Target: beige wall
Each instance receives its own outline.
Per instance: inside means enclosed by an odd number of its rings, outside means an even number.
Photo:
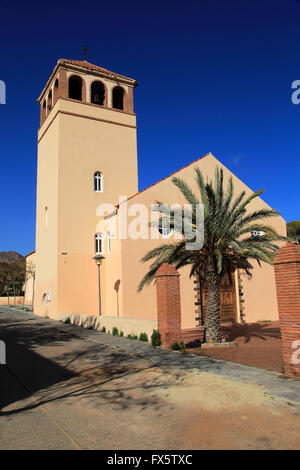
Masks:
[[[130,196],[138,191],[137,176],[136,120],[134,115],[59,98],[39,130],[37,204],[36,250],[35,260],[36,266],[35,313],[56,318],[61,314],[81,314],[98,315],[98,290],[97,267],[93,259],[95,253],[94,238],[98,224],[103,218],[96,214],[99,204],[106,203],[117,205],[119,196]],[[156,321],[156,294],[154,285],[145,288],[139,295],[136,291],[138,284],[146,272],[147,266],[139,261],[146,252],[164,241],[160,237],[156,240],[113,239],[111,243],[112,253],[107,252],[107,240],[104,241],[104,260],[101,270],[102,311],[104,316]],[[252,280],[243,275],[244,304],[246,321],[273,320],[278,318],[273,267],[267,266],[260,267],[254,266]],[[157,199],[170,204],[187,202],[172,182],[172,177],[168,177],[157,184],[138,194],[128,201],[128,210],[135,203],[146,204],[150,215],[150,207]],[[182,328],[195,327],[195,295],[193,282],[189,277],[189,268],[180,270],[181,285]],[[195,169],[197,165],[206,177],[213,178],[216,164],[224,168],[225,180],[232,173],[210,154],[179,171],[176,175],[184,180],[196,190]],[[94,192],[93,176],[95,171],[101,171],[103,178],[103,193]],[[281,233],[285,235],[285,221],[280,217],[269,222]],[[235,192],[245,190],[249,195],[252,191],[234,175]],[[258,198],[250,204],[250,209],[266,207],[264,201]],[[108,219],[100,231],[111,231]],[[45,207],[48,215],[46,224]],[[45,295],[48,302],[42,302]],[[112,218],[118,220],[119,214]]]
[[[25,292],[25,304],[28,305],[32,305],[33,296],[34,284],[34,280],[32,275],[27,273],[25,283],[26,287]],[[26,256],[26,272],[29,266],[32,269],[36,264],[36,253],[34,252]]]
[[[59,186],[58,182],[59,174],[59,148],[60,116],[56,116],[58,117],[53,121],[40,141],[38,145],[37,196],[36,229],[36,277],[35,290],[34,311],[39,314],[54,316],[58,309],[57,294],[58,248],[58,208]],[[44,128],[51,117],[51,112],[43,126]],[[46,206],[47,208],[47,218],[48,222],[46,225]],[[49,303],[45,302],[49,295]]]
[[[136,294],[136,287],[146,272],[148,266],[139,262],[146,252],[163,242],[161,237],[159,241],[151,240],[122,240],[122,265],[123,303],[122,316],[137,318],[141,315],[146,319],[156,319],[156,301],[155,286],[145,287],[140,294]],[[260,268],[255,262],[251,281],[243,275],[243,284],[245,304],[245,319],[249,322],[260,320],[273,320],[278,318],[275,284],[274,270],[272,266],[264,265]],[[171,178],[167,178],[128,201],[128,209],[132,203],[144,203],[150,208],[151,204],[157,200],[171,204],[175,202],[181,204],[186,202],[172,182]],[[189,277],[189,268],[180,269],[181,279],[182,328],[195,327],[195,293],[193,289],[193,281]],[[210,154],[178,172],[176,176],[183,179],[197,191],[195,180],[195,168],[199,167],[205,176],[209,178],[214,178],[214,172],[217,164],[224,169],[225,181],[232,173]],[[286,234],[285,222],[280,216],[267,222],[282,234]],[[235,193],[245,190],[247,194],[253,192],[233,174]],[[252,210],[268,207],[261,198],[257,198],[248,206]]]
[[[136,319],[124,318],[117,318],[114,316],[93,316],[73,314],[66,314],[60,313],[57,318],[62,321],[69,319],[71,324],[73,324],[87,328],[92,328],[101,331],[104,326],[107,334],[112,334],[113,327],[117,327],[119,332],[123,332],[124,336],[131,335],[136,335],[138,336],[142,333],[146,333],[150,343],[153,330],[157,330],[157,321],[155,320]]]
[[[95,247],[94,237],[99,219],[96,215],[97,207],[103,203],[115,204],[119,196],[135,193],[137,188],[136,120],[134,115],[59,99],[39,131],[37,218],[37,253],[36,312],[56,317],[59,312],[64,312],[98,314],[97,267],[93,259]],[[108,270],[108,286],[120,277],[120,257],[115,252],[111,254]],[[106,281],[105,269],[102,272],[103,307],[108,301],[117,315],[117,293],[112,290],[111,299],[104,296]],[[94,175],[95,171],[101,171],[103,178],[103,193],[94,192]],[[43,293],[50,292],[51,296],[47,306],[42,303]],[[45,227],[43,211],[44,206],[48,206],[48,227]],[[110,305],[104,310],[110,315]]]
[[[12,296],[9,297],[9,303],[8,301],[8,297],[0,297],[0,305],[14,305],[14,297]],[[23,303],[23,296],[17,296],[15,299],[16,306],[17,305],[22,305]]]

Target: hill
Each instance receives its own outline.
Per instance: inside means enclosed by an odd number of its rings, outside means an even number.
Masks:
[[[20,254],[14,251],[3,251],[1,252],[0,253],[0,262],[13,263],[19,262],[21,261],[25,261],[25,257],[24,257]]]

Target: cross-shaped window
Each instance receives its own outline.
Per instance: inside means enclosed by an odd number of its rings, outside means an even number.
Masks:
[[[102,180],[102,176],[101,172],[96,172],[94,175],[94,191],[97,192],[102,192],[102,185],[103,187]]]

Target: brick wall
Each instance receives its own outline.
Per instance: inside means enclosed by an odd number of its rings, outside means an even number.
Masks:
[[[181,315],[180,292],[180,286],[179,273],[172,265],[164,264],[158,271],[156,275],[157,308],[157,315],[158,329],[161,335],[162,345],[167,347],[176,341],[181,342]]]
[[[280,249],[275,258],[274,263],[276,283],[277,296],[279,316],[282,338],[282,349],[284,365],[284,371],[287,376],[300,376],[300,245],[296,245],[292,243],[288,243]]]

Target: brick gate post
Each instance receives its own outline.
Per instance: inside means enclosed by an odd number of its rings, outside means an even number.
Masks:
[[[292,243],[286,243],[279,251],[276,256],[274,262],[276,285],[279,316],[282,339],[282,349],[284,365],[284,371],[287,376],[300,376],[300,246]]]
[[[171,345],[173,342],[181,340],[181,309],[179,272],[171,265],[166,263],[156,272],[157,313],[158,329],[161,335],[162,345],[167,347]]]

